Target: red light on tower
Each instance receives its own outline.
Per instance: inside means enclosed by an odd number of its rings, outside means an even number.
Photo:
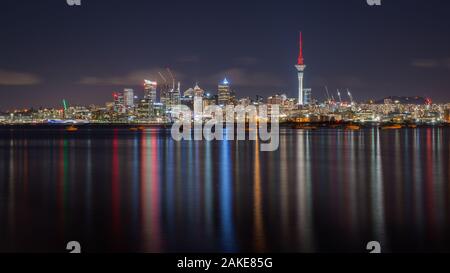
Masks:
[[[426,98],[425,100],[425,104],[428,105],[432,105],[432,99],[430,98]]]
[[[299,54],[298,61],[298,65],[304,65],[303,49],[303,45],[302,32],[300,32],[300,42],[299,40],[300,45]]]

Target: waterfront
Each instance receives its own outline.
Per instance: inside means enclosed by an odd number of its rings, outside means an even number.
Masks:
[[[127,128],[104,127],[95,129],[82,128],[75,133],[68,133],[64,129],[28,128],[0,129],[0,222],[0,251],[64,252],[67,241],[78,240],[86,252],[284,252],[365,252],[366,242],[374,240],[380,241],[384,251],[449,251],[450,211],[450,129],[435,127],[384,131],[374,128],[352,131],[335,129],[303,130],[281,129],[280,148],[275,152],[261,152],[256,141],[190,141],[176,142],[172,140],[169,129],[153,128],[131,133]]]

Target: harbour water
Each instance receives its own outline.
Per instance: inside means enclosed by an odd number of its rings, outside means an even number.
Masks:
[[[173,141],[169,129],[155,128],[132,132],[124,128],[82,128],[75,133],[56,128],[0,128],[0,252],[64,252],[68,241],[80,241],[83,252],[366,252],[367,241],[380,241],[383,252],[433,252],[450,251],[450,128],[421,128],[383,131],[375,128],[352,131],[334,129],[304,130],[280,129],[280,148],[274,152],[261,152],[258,141]]]

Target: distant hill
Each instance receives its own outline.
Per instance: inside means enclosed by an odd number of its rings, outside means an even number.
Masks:
[[[412,97],[402,96],[390,96],[388,97],[387,97],[377,101],[375,101],[375,104],[384,104],[386,99],[388,99],[392,101],[393,103],[398,101],[399,103],[404,104],[426,104],[427,100],[426,98],[416,96]]]

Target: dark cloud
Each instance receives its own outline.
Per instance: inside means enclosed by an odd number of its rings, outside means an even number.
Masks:
[[[434,59],[430,58],[428,59],[417,59],[412,61],[411,64],[413,67],[420,68],[429,68],[427,69],[434,68],[450,68],[450,58],[442,59]]]
[[[415,59],[417,60],[413,60],[411,63],[412,66],[418,68],[435,68],[440,66],[440,62],[438,60],[432,59]]]
[[[33,74],[29,73],[17,72],[13,71],[1,70],[0,68],[0,85],[35,85],[40,83],[41,79],[37,76]]]

